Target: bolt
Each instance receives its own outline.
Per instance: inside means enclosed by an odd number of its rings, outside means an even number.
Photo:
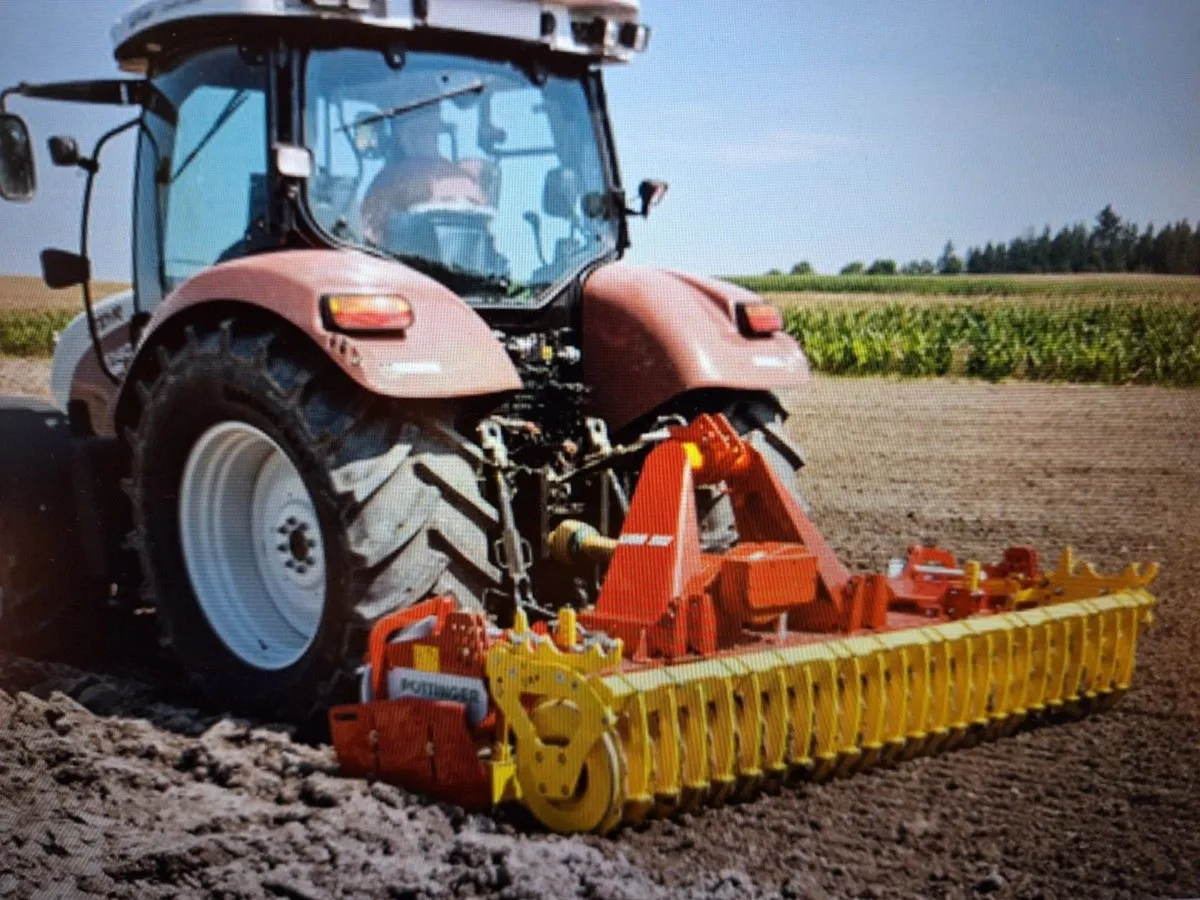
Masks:
[[[308,569],[309,568],[305,565],[302,564],[297,567],[297,572],[302,575],[307,573]]]
[[[305,564],[310,567],[315,566],[316,564],[316,560],[314,556],[310,556],[305,560]]]
[[[294,568],[295,564],[292,559],[288,559],[284,564],[286,568]]]
[[[277,546],[277,550],[282,553],[286,553],[290,552],[290,547],[286,544],[281,544]]]
[[[279,534],[283,535],[287,535],[290,531],[286,525],[281,525],[277,530]]]
[[[291,528],[295,528],[298,524],[298,520],[294,517],[289,517],[286,521],[286,525]]]

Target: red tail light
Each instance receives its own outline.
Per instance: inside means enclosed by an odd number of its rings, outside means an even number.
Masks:
[[[743,333],[753,336],[763,336],[777,333],[783,329],[783,320],[782,315],[778,309],[766,303],[743,304],[738,308],[739,324]]]

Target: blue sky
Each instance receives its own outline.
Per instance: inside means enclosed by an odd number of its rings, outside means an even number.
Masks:
[[[657,176],[672,182],[671,194],[646,223],[635,223],[632,259],[705,273],[760,272],[808,258],[820,271],[834,271],[851,259],[936,257],[947,237],[962,246],[1092,217],[1107,201],[1138,224],[1200,218],[1200,2],[1077,0],[970,3],[940,1],[807,4],[790,0],[643,0],[645,20],[655,28],[651,51],[632,66],[609,73],[609,91],[626,183]],[[112,76],[108,28],[128,0],[0,0],[0,83]],[[76,244],[82,176],[49,167],[44,137],[70,132],[86,146],[120,115],[15,99],[10,106],[27,117],[40,147],[40,194],[32,206],[0,205],[0,272],[35,272],[40,248]],[[130,138],[110,151],[99,191],[93,235],[95,269],[102,276],[128,277]]]

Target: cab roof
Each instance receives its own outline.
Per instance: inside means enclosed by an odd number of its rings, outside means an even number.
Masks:
[[[430,28],[445,33],[512,39],[566,54],[591,57],[603,62],[624,62],[646,47],[650,30],[639,23],[641,0],[151,0],[136,3],[111,29],[115,55],[123,70],[144,71],[150,58],[194,37],[198,28],[207,25],[232,38],[244,28],[247,32],[286,21],[290,28],[303,27],[307,19],[316,28],[326,29],[330,23],[346,23],[404,33]]]

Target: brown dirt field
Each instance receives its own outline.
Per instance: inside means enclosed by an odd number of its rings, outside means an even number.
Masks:
[[[1103,716],[1023,732],[1013,738],[828,784],[795,788],[748,803],[624,831],[612,838],[559,838],[534,831],[518,816],[472,816],[389,789],[335,778],[329,749],[300,746],[274,728],[252,727],[184,708],[136,674],[104,674],[0,657],[0,709],[0,896],[225,897],[864,897],[1200,897],[1200,472],[1200,392],[1140,388],[818,379],[810,392],[790,398],[793,429],[810,451],[805,481],[819,525],[853,566],[879,566],[912,540],[932,536],[965,554],[993,557],[1008,543],[1034,542],[1051,556],[1069,541],[1106,569],[1136,558],[1161,561],[1159,621],[1142,642],[1135,685],[1121,705]]]
[[[41,278],[36,276],[1,275],[0,280],[0,311],[17,310],[82,310],[81,294],[78,288],[54,291],[46,287]],[[93,282],[93,300],[98,301],[116,292],[127,289],[128,285],[119,282]]]
[[[49,385],[49,361],[44,360],[16,358],[0,355],[0,394],[28,394],[50,400]]]

